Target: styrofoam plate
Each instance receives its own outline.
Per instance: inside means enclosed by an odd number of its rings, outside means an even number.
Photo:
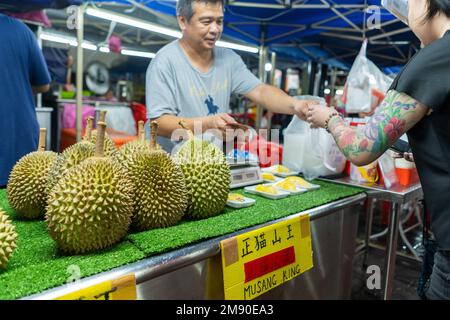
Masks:
[[[274,168],[272,167],[268,167],[270,168],[262,168],[261,170],[264,172],[269,172],[277,176],[284,178],[291,176],[295,176],[299,175],[299,172],[297,171],[292,171],[285,173],[283,173],[277,172],[273,170]]]
[[[320,188],[320,185],[312,184],[311,183],[311,187],[306,187],[302,186],[302,188],[304,188],[308,191],[310,191],[315,190]]]
[[[249,186],[244,188],[245,191],[250,193],[262,196],[267,198],[276,200],[279,199],[284,198],[290,195],[290,193],[285,191],[279,190],[278,189],[278,194],[274,195],[274,194],[258,191],[256,190],[256,186]],[[271,184],[265,184],[268,185],[273,185]]]
[[[275,176],[275,180],[270,180],[264,179],[264,182],[269,183],[276,183],[283,180],[283,178]]]
[[[238,201],[234,201],[228,200],[226,204],[231,207],[236,208],[243,208],[253,206],[251,205],[255,204],[256,200],[246,197],[244,197],[244,201],[242,202]]]
[[[297,190],[296,191],[292,191],[284,189],[281,187],[275,185],[275,187],[279,190],[283,191],[288,192],[293,195],[301,194],[307,192],[308,190],[304,188],[297,188]]]

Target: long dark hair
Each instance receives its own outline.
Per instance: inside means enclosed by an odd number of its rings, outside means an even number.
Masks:
[[[443,13],[448,18],[450,18],[450,1],[448,0],[427,0],[428,8],[427,14],[426,15],[425,20],[430,20],[435,16],[440,13]]]

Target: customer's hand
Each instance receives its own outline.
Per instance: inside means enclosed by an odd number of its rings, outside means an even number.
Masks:
[[[307,115],[307,122],[310,123],[311,128],[324,128],[327,120],[333,112],[337,111],[333,108],[325,107],[322,105],[316,105],[318,104],[311,106],[308,108]]]
[[[301,120],[306,121],[306,117],[309,106],[313,106],[313,105],[317,104],[317,101],[311,100],[300,100],[294,99],[293,102],[294,109],[295,111],[295,115],[297,115]]]

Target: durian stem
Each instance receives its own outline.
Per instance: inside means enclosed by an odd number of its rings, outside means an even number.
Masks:
[[[104,144],[106,128],[106,123],[104,122],[98,122],[97,125],[97,131],[95,156],[98,157],[103,157],[104,155]]]
[[[100,113],[98,121],[98,123],[101,122],[105,122],[106,118],[106,116],[107,110],[101,110]]]
[[[142,142],[145,141],[145,136],[144,125],[144,121],[140,120],[138,123],[138,141]]]
[[[156,141],[158,126],[158,122],[156,121],[151,121],[151,134],[150,143],[150,147],[152,150],[156,148]]]
[[[46,141],[46,128],[40,128],[39,143],[38,147],[38,151],[45,151]]]
[[[193,139],[194,138],[194,134],[193,134],[192,130],[190,130],[187,126],[187,124],[183,121],[179,121],[179,125],[184,129],[187,130],[189,139]]]
[[[89,141],[91,140],[92,135],[93,117],[91,116],[90,115],[87,119],[87,121],[85,133],[84,140]]]

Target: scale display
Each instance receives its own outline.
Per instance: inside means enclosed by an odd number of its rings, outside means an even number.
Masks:
[[[237,188],[245,186],[257,184],[263,182],[261,170],[259,166],[258,160],[257,156],[252,154],[247,151],[237,150],[235,149],[227,155],[227,161],[230,166],[231,172],[231,181],[230,188]]]
[[[230,188],[236,188],[256,184],[263,182],[261,171],[259,166],[245,166],[247,167],[231,168],[231,181]]]

